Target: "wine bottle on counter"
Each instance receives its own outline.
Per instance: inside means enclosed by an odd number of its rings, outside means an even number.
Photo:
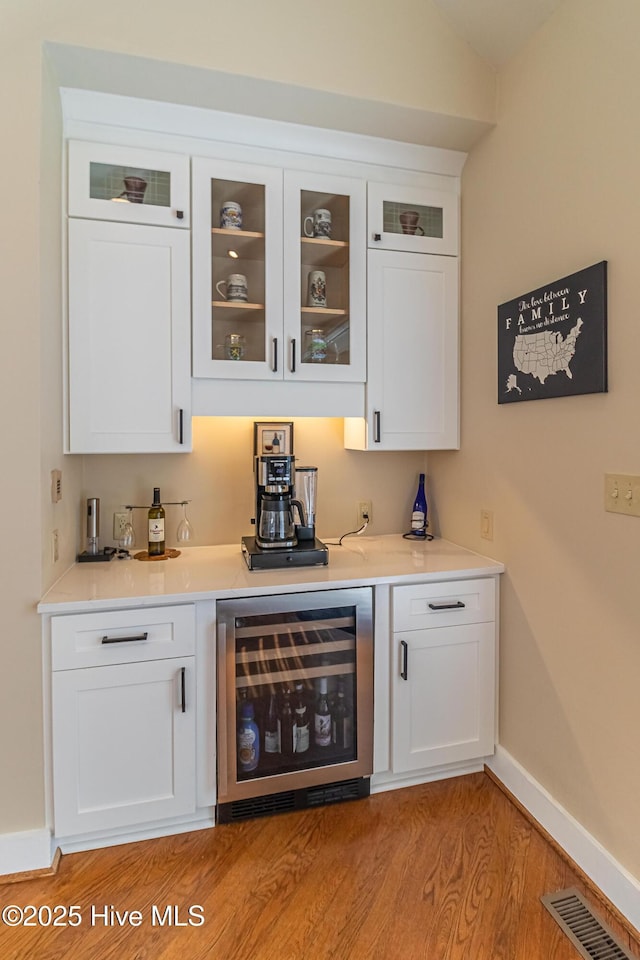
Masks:
[[[314,721],[314,742],[316,746],[321,747],[331,746],[331,740],[332,724],[328,696],[328,681],[326,677],[321,677],[318,682],[318,693],[315,706]]]
[[[427,521],[427,503],[425,489],[425,474],[421,473],[419,476],[419,483],[413,507],[411,522],[411,532],[414,537],[426,537]]]
[[[295,726],[295,753],[303,753],[309,750],[310,742],[309,713],[304,694],[304,685],[300,682],[295,685],[296,695],[296,699],[294,712]]]
[[[160,488],[154,488],[153,497],[153,503],[148,512],[148,552],[149,556],[163,556],[165,553],[165,532],[164,528],[165,512],[160,500]]]
[[[282,707],[280,714],[280,748],[283,756],[292,756],[295,751],[295,724],[294,715],[291,702],[291,691],[286,687],[283,693]]]
[[[271,691],[268,708],[264,722],[264,749],[266,754],[275,754],[280,753],[280,725],[278,716],[277,703],[275,692]]]

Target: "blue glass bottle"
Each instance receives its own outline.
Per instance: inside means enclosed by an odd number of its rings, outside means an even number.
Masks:
[[[419,481],[418,488],[412,510],[411,527],[411,532],[414,537],[422,537],[426,538],[427,522],[427,503],[425,489],[425,474],[421,473],[419,476]]]

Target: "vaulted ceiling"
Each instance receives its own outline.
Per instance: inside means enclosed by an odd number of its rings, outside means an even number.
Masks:
[[[496,67],[500,67],[516,53],[561,4],[564,0],[433,0],[452,26],[470,45],[477,53]]]

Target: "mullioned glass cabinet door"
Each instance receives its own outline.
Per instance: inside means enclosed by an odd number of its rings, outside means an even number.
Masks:
[[[193,161],[193,373],[195,377],[230,379],[282,379],[284,347],[282,341],[282,171],[278,169],[195,157]]]
[[[186,228],[190,227],[189,178],[189,156],[80,141],[68,141],[68,213],[73,217]]]
[[[286,350],[285,379],[310,381],[366,381],[366,375],[366,183],[354,178],[286,170],[284,176],[284,314]]]

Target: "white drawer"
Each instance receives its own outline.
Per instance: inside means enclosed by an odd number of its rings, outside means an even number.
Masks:
[[[493,578],[485,578],[393,587],[393,628],[394,632],[490,621],[495,620],[495,604],[496,590]]]
[[[195,651],[195,605],[185,605],[53,616],[51,622],[52,656],[52,670],[63,670],[192,655]]]

